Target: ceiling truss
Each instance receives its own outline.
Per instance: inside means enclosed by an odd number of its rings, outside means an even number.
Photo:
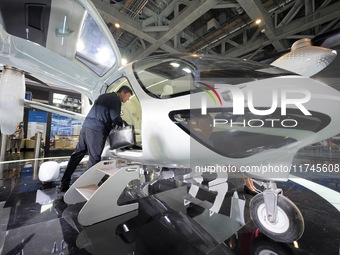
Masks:
[[[267,54],[283,51],[289,48],[292,43],[301,38],[312,38],[323,33],[340,27],[340,2],[336,0],[256,0],[252,1],[246,0],[229,1],[217,0],[134,0],[117,1],[103,0],[92,0],[109,27],[124,57],[130,61],[155,54],[163,53],[198,52],[254,59],[263,57]],[[255,24],[255,19],[262,19],[259,25]],[[114,23],[120,23],[120,28],[114,28]]]

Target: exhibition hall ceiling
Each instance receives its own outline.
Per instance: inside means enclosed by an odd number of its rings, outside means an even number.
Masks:
[[[120,48],[123,57],[130,61],[152,55],[167,52],[173,53],[184,52],[196,52],[214,54],[258,60],[269,57],[276,53],[289,49],[293,42],[301,38],[319,38],[327,32],[337,30],[340,26],[340,0],[257,0],[253,1],[247,0],[222,1],[218,0],[132,0],[117,1],[111,0],[92,0],[109,27]],[[261,20],[260,24],[256,24],[257,19]],[[119,29],[114,25],[120,24]]]
[[[117,43],[121,54],[128,62],[151,55],[166,53],[180,53],[184,52],[212,54],[261,61],[277,58],[279,54],[287,51],[296,40],[303,38],[311,38],[314,45],[334,48],[339,46],[340,36],[340,0],[334,0],[174,0],[91,0],[105,21]],[[41,45],[46,45],[46,32],[48,27],[50,6],[54,0],[0,0],[0,9],[4,23],[8,32],[16,36],[28,39]],[[30,29],[28,38],[27,25],[37,29]]]

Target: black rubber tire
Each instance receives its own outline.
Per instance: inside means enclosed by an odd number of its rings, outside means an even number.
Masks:
[[[302,235],[304,231],[304,222],[303,217],[300,211],[292,201],[282,195],[278,195],[278,200],[277,204],[278,208],[278,212],[277,221],[274,223],[270,223],[266,218],[266,213],[264,199],[263,194],[257,194],[250,202],[250,214],[251,218],[260,231],[261,232],[273,240],[279,242],[290,243],[299,239]]]

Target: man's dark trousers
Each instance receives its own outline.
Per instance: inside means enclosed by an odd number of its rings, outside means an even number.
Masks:
[[[82,127],[79,137],[79,141],[75,150],[72,154],[69,161],[61,182],[65,185],[69,185],[70,181],[71,181],[71,177],[78,165],[88,151],[89,157],[88,168],[90,168],[101,160],[101,155],[106,142],[107,134],[102,133],[86,127]],[[90,147],[87,145],[91,145]]]

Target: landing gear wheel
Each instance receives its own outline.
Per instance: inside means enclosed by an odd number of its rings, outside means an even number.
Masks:
[[[288,244],[276,242],[267,237],[263,235],[261,235],[255,239],[252,243],[250,249],[250,254],[253,255],[293,255],[293,254]]]
[[[260,231],[267,236],[273,240],[279,242],[290,243],[294,241],[299,239],[302,235],[304,231],[304,223],[303,218],[301,213],[294,203],[287,198],[281,195],[278,195],[277,208],[277,215],[276,222],[273,223],[268,220],[266,210],[263,194],[257,194],[250,202],[250,212],[251,218]]]

